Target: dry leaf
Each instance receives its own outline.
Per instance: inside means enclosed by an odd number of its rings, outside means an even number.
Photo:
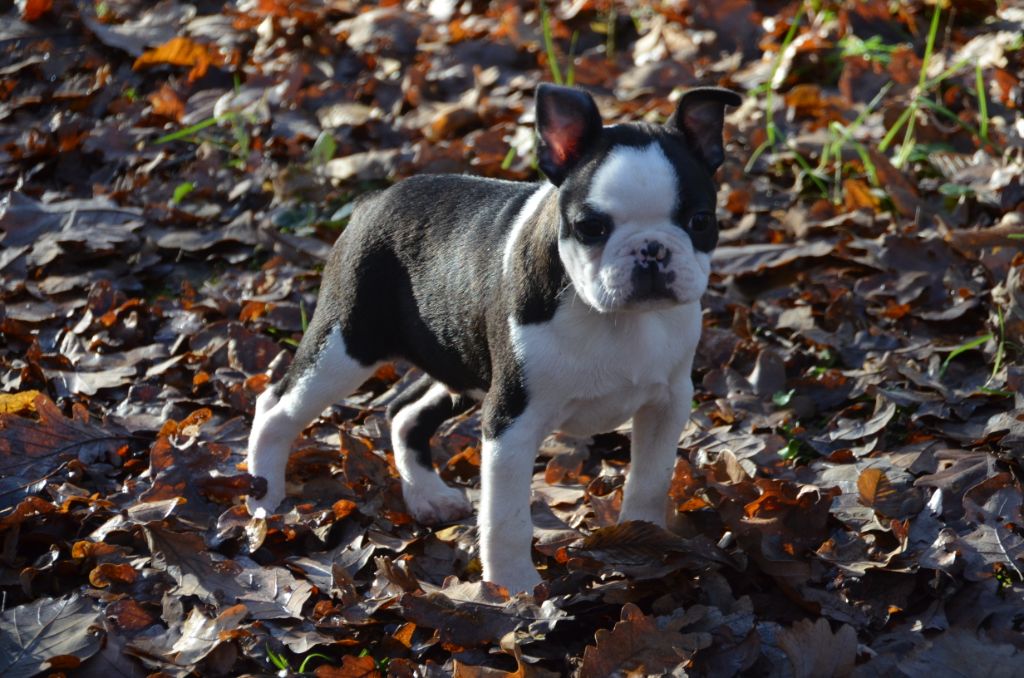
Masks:
[[[837,632],[833,633],[828,621],[820,617],[815,623],[807,619],[797,622],[791,628],[778,631],[778,643],[790,660],[795,678],[842,678],[851,674],[856,660],[857,650],[857,634],[853,627],[847,624],[842,624]]]

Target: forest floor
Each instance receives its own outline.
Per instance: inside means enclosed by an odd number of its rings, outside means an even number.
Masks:
[[[1024,120],[1024,11],[1007,2],[721,0],[713,3],[558,2],[542,10],[528,3],[438,0],[368,7],[355,2],[7,0],[0,10],[0,674],[100,676],[314,673],[319,676],[887,675],[1024,675],[1024,367]],[[359,194],[413,174],[448,171],[535,181],[532,93],[541,81],[572,81],[594,93],[606,121],[665,120],[682,88],[702,83],[732,87],[745,98],[726,118],[727,161],[719,171],[721,237],[705,307],[693,420],[682,438],[671,494],[677,512],[669,532],[639,522],[615,526],[629,450],[628,429],[584,441],[550,438],[536,465],[534,558],[545,579],[533,598],[480,584],[473,520],[427,530],[405,512],[382,412],[410,374],[403,364],[383,369],[356,394],[329,411],[295,443],[284,514],[253,520],[239,503],[251,486],[243,461],[255,397],[284,371],[315,303],[323,260]],[[470,411],[434,438],[443,476],[478,496],[479,418]]]

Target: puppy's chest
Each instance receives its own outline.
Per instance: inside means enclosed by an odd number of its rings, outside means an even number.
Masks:
[[[528,396],[553,418],[552,426],[572,433],[587,434],[610,430],[627,420],[645,403],[662,402],[670,397],[670,390],[683,371],[688,372],[700,330],[700,307],[683,307],[646,313],[603,315],[584,309],[578,301],[567,308],[562,307],[550,323],[513,328],[513,338],[523,367]]]

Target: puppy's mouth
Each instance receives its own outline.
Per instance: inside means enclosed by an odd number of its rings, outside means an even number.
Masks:
[[[592,286],[588,301],[595,310],[602,313],[662,310],[676,306],[699,302],[704,290],[704,286],[694,284],[685,273],[681,273],[673,266],[668,267],[650,263],[638,263],[632,266],[605,269]]]
[[[673,287],[676,277],[676,272],[654,261],[650,262],[634,266],[631,277],[632,288],[627,300],[628,303],[659,301],[679,302]]]

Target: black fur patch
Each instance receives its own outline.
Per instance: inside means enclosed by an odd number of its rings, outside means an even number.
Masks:
[[[454,397],[446,392],[440,394],[419,410],[404,440],[407,447],[415,452],[415,459],[418,464],[428,469],[433,469],[430,440],[442,423],[448,419],[469,409],[473,404],[470,399],[459,396]],[[423,375],[394,400],[388,408],[388,418],[391,422],[402,409],[420,400],[436,382],[428,375]]]

